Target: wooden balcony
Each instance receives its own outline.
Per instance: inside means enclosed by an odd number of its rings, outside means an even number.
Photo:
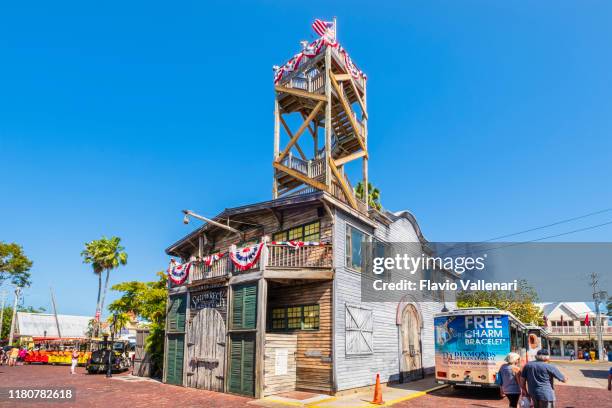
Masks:
[[[301,269],[310,268],[332,268],[333,249],[331,244],[327,244],[319,246],[306,246],[294,248],[286,245],[270,245],[269,243],[266,268],[271,269],[286,269],[297,268]]]
[[[331,269],[333,265],[332,261],[333,257],[333,249],[331,244],[326,244],[318,246],[305,246],[296,248],[285,245],[275,245],[269,244],[263,248],[262,253],[258,261],[253,267],[246,271],[242,271],[235,267],[228,255],[226,255],[218,261],[207,267],[204,263],[195,262],[191,271],[189,281],[191,283],[219,279],[228,279],[233,276],[262,270],[262,260],[267,260],[263,269],[278,270],[286,270]]]

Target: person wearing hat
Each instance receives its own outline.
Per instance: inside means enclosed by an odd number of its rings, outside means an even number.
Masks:
[[[537,352],[535,361],[528,362],[524,367],[521,374],[522,380],[522,386],[524,391],[532,400],[534,408],[554,408],[556,399],[553,384],[555,378],[562,382],[566,382],[567,378],[561,373],[557,367],[549,363],[550,355],[546,349],[542,349]]]

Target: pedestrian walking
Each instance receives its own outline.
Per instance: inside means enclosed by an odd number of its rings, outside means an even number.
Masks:
[[[14,366],[16,365],[19,353],[19,349],[16,347],[14,347],[10,350],[9,355],[9,366]]]
[[[537,352],[535,361],[529,362],[524,366],[521,374],[523,391],[531,398],[534,408],[554,408],[556,398],[554,390],[554,378],[562,382],[566,382],[567,378],[559,371],[557,367],[549,363],[550,356],[547,350],[543,349]]]
[[[574,361],[575,359],[575,352],[572,348],[569,353],[570,361]]]
[[[76,348],[72,351],[71,370],[71,374],[76,374],[76,367],[78,363],[79,352]]]
[[[503,398],[504,394],[509,400],[509,407],[516,408],[521,394],[520,379],[521,371],[519,366],[520,358],[519,354],[512,352],[505,357],[506,364],[502,365],[499,372],[500,392]]]

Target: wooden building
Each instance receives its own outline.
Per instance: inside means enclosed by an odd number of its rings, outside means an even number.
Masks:
[[[426,243],[414,217],[408,212],[393,213],[369,208],[367,201],[356,195],[347,175],[355,173],[356,163],[367,195],[368,175],[366,77],[354,65],[346,52],[332,37],[324,36],[306,47],[285,66],[277,68],[275,78],[275,113],[272,200],[224,210],[213,219],[169,247],[166,253],[192,265],[188,277],[181,285],[172,285],[169,290],[164,381],[172,384],[259,397],[294,390],[304,390],[332,394],[343,390],[372,385],[378,372],[383,381],[407,381],[433,370],[434,362],[433,329],[433,314],[444,308],[441,299],[407,297],[400,303],[365,303],[360,298],[361,243],[369,241]],[[249,257],[253,248],[259,251],[255,263],[242,269],[235,260],[243,252]]]

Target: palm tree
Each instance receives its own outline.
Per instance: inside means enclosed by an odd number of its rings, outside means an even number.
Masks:
[[[85,248],[81,253],[85,263],[92,265],[94,274],[98,276],[98,288],[96,312],[96,316],[100,316],[104,306],[104,302],[108,287],[110,271],[115,269],[121,265],[127,265],[127,254],[124,247],[120,245],[121,238],[117,237],[113,237],[109,238],[103,237],[101,239],[88,242],[85,244]],[[102,291],[102,273],[106,272],[104,288]],[[96,334],[96,336],[99,328],[99,323]]]
[[[370,208],[374,208],[380,211],[382,208],[380,201],[380,190],[372,185],[372,183],[368,182],[368,205]],[[361,181],[356,184],[355,190],[355,194],[358,199],[364,200],[364,187]]]
[[[115,320],[113,315],[109,316],[107,320],[110,326],[114,322],[115,324],[112,331],[113,331],[116,335],[132,321],[131,316],[127,313],[119,313],[117,314],[116,315],[116,320]]]

